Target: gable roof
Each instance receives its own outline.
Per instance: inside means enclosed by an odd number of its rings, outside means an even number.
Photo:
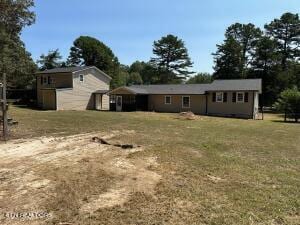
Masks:
[[[93,68],[93,66],[83,66],[79,67],[72,67],[56,68],[38,72],[35,74],[44,74],[61,73],[71,73],[76,72],[87,69]]]
[[[134,94],[152,94],[177,95],[175,94],[184,95],[191,95],[204,94],[209,91],[258,91],[260,94],[262,90],[262,83],[261,79],[242,79],[238,80],[216,80],[210,84],[196,84],[160,85],[135,85],[127,87],[122,87],[114,90],[109,93],[113,94],[119,90],[124,89]]]
[[[238,79],[234,80],[216,80],[210,85],[209,90],[210,91],[228,91],[232,90],[241,91],[259,91],[261,94],[262,90],[262,79]]]
[[[74,73],[82,71],[89,69],[94,69],[96,70],[111,80],[112,78],[108,75],[96,67],[94,66],[81,66],[79,67],[72,67],[56,68],[48,70],[42,71],[40,71],[36,73],[37,75],[44,74],[53,74],[60,73],[58,74],[69,73]]]

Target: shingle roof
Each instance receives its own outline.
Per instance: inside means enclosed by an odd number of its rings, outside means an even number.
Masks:
[[[238,80],[216,80],[210,84],[190,84],[168,85],[135,85],[127,87],[123,87],[136,94],[169,94],[171,95],[176,94],[185,95],[204,94],[209,91],[259,91],[261,94],[262,88],[262,83],[261,79],[242,79]]]
[[[262,88],[262,80],[260,79],[240,79],[238,80],[216,80],[210,85],[209,90],[212,91],[228,91],[232,90],[241,91],[259,91],[261,94]]]
[[[36,74],[43,74],[60,73],[71,73],[87,69],[92,68],[94,67],[92,66],[83,66],[81,67],[70,67],[60,68],[56,68],[48,70],[42,71],[37,72]]]
[[[129,89],[134,92],[138,94],[192,94],[190,95],[197,94],[204,94],[209,84],[179,84],[177,85],[141,85],[126,87]]]
[[[105,94],[109,92],[109,90],[98,90],[92,93],[96,94]]]

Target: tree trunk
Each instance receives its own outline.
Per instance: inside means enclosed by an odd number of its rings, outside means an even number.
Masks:
[[[285,115],[284,122],[287,122],[287,113],[285,109]]]
[[[3,92],[2,97],[3,95],[2,108],[2,115],[3,119],[2,117],[3,127],[3,137],[6,142],[8,138],[8,125],[7,110],[7,106],[6,91],[6,87],[7,83],[6,78],[6,73],[3,73]]]

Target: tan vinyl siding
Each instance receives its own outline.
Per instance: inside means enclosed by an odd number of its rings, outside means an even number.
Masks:
[[[93,93],[98,90],[109,90],[109,84],[110,80],[99,72],[94,69],[85,70],[80,72],[74,73],[73,78],[73,89],[67,90],[57,90],[57,106],[58,110],[78,110],[95,109],[95,99]],[[109,108],[109,99],[104,97],[102,104]],[[84,81],[81,83],[79,79],[80,75],[84,75]]]
[[[226,92],[227,94],[227,102],[220,103],[218,102],[213,102],[213,92],[208,93],[208,103],[207,101],[208,112],[207,110],[208,115],[225,116],[231,116],[247,118],[252,118],[253,114],[253,103],[254,105],[253,98],[253,91],[245,91],[249,93],[248,102],[240,103],[236,102],[232,102],[232,96],[234,92]]]
[[[42,97],[43,105],[43,109],[48,110],[56,110],[56,95],[55,90],[42,90]]]
[[[43,108],[43,102],[42,93],[42,89],[51,88],[72,88],[73,83],[72,80],[72,73],[60,73],[56,74],[41,74],[37,75],[37,98],[38,106]],[[41,84],[41,79],[45,77],[48,81],[48,77],[49,77],[54,81],[53,83],[49,85],[48,83],[44,84]]]
[[[109,110],[110,109],[109,96],[107,95],[103,95],[102,98],[102,110]]]
[[[205,100],[205,96],[203,95],[150,95],[149,98],[149,110],[153,111],[162,112],[168,112],[173,113],[191,111],[195,113],[196,114],[205,114],[206,106]],[[190,96],[190,108],[183,108],[182,105],[182,97],[184,96]],[[171,104],[165,104],[165,96],[171,96]]]

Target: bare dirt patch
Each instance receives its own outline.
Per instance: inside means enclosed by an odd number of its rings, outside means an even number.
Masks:
[[[134,153],[145,150],[145,147],[138,146],[133,143],[123,143],[112,145],[103,144],[92,140],[93,137],[98,137],[111,143],[118,143],[119,138],[123,135],[134,135],[134,131],[114,131],[109,134],[101,133],[93,133],[61,137],[45,137],[30,139],[16,140],[0,145],[0,201],[0,224],[25,224],[71,223],[79,218],[88,218],[97,210],[124,205],[136,193],[143,193],[150,196],[155,196],[154,188],[162,177],[151,169],[158,165],[155,157],[130,157]],[[4,213],[11,212],[36,212],[45,211],[52,215],[48,220],[11,220],[3,217]]]

